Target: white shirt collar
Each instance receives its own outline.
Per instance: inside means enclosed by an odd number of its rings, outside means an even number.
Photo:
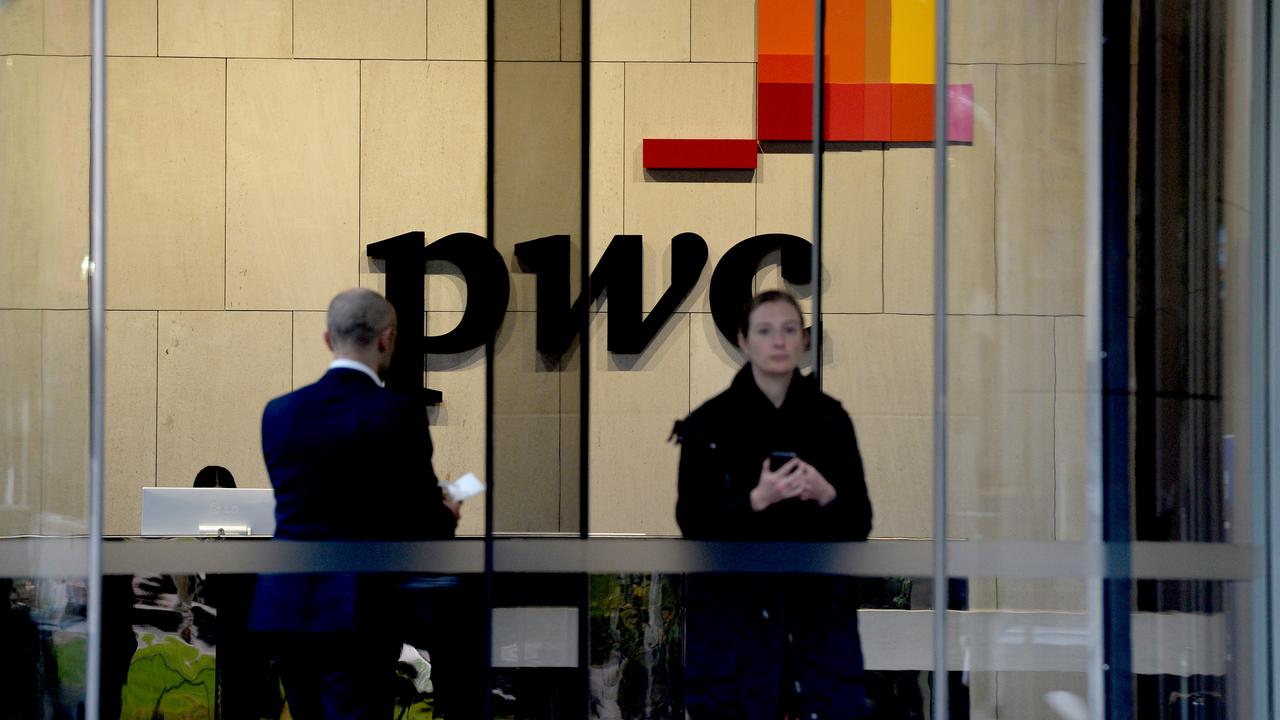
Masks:
[[[361,371],[367,375],[380,387],[385,387],[385,383],[377,374],[374,370],[364,364],[354,360],[339,358],[334,360],[329,364],[329,369],[349,369]]]

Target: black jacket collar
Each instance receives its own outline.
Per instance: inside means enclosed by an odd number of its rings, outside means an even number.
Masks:
[[[763,403],[770,409],[783,410],[799,404],[803,406],[809,404],[817,393],[816,383],[811,376],[803,375],[797,368],[794,372],[781,408],[774,408],[773,403],[756,384],[750,363],[747,363],[741,368],[732,381],[730,388],[731,393],[739,402],[752,405]]]
[[[335,367],[327,370],[323,378],[336,381],[363,383],[375,387],[379,387],[372,378],[365,373],[355,368]]]

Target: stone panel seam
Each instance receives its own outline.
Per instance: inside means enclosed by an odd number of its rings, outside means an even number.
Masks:
[[[356,144],[357,164],[357,177],[356,256],[356,285],[359,286],[362,268],[361,258],[363,246],[363,153],[364,149],[363,140],[363,67],[364,60],[360,58],[357,62],[357,140]]]
[[[1000,692],[999,688],[1002,675],[999,671],[992,674],[992,680],[994,687],[994,695],[995,701],[992,709],[994,716],[994,720],[999,720],[1000,712]],[[998,585],[997,583],[997,593],[996,591],[997,600],[996,604],[998,609],[1000,607]]]
[[[1054,7],[1054,61],[1056,65],[1059,61],[1061,36],[1060,35],[1060,27],[1061,5],[1062,0],[1058,0]]]
[[[229,59],[224,59],[224,135],[223,144],[224,166],[223,175],[224,197],[223,209],[224,237],[223,295],[223,310],[228,309],[228,290],[227,286],[228,266],[228,183],[229,174],[228,169],[229,83]]]
[[[2,53],[0,56],[7,57],[55,58],[90,58],[91,56],[86,53]],[[109,55],[106,57],[139,57],[141,56],[123,55]]]
[[[1058,322],[1056,318],[1052,321],[1052,335],[1051,340],[1052,350],[1052,380],[1052,409],[1053,429],[1051,447],[1052,472],[1054,493],[1053,498],[1052,537],[1059,540],[1058,524],[1059,502],[1059,484],[1057,458],[1058,444],[1058,418],[1057,414],[1058,384]]]
[[[159,379],[160,357],[160,346],[159,335],[160,331],[159,320],[159,311],[155,311],[155,356],[156,370],[154,379],[155,391],[155,409],[153,427],[154,450],[153,455],[153,470],[152,487],[159,486],[158,480],[159,472],[159,447],[158,430],[160,421],[159,404]]]
[[[992,146],[993,156],[992,161],[993,169],[992,196],[993,223],[991,240],[993,249],[993,309],[995,314],[999,314],[1000,310],[999,249],[1000,221],[999,208],[1000,200],[998,168],[1000,114],[998,110],[999,106],[999,97],[998,93],[1000,64],[995,64],[993,71],[993,94],[992,111],[994,118],[992,125]]]
[[[418,58],[390,58],[368,57],[357,58],[351,57],[341,57],[309,56],[305,58],[296,58],[300,60],[349,61],[376,61],[380,63],[389,63],[393,62],[406,63],[418,63],[429,62],[434,64],[449,63],[466,63],[485,64],[485,60],[465,59],[444,59],[432,58],[428,59]],[[537,61],[501,60],[497,62],[504,63],[526,62],[546,64],[559,62],[553,60]],[[285,60],[290,58],[242,58],[246,59],[262,59]]]
[[[885,188],[887,183],[887,143],[881,143],[881,175],[880,179],[881,193],[881,259],[880,263],[881,277],[881,305],[880,312],[884,314],[887,310],[885,265],[886,251],[885,229],[886,221],[886,192]]]
[[[1085,65],[1085,63],[1079,62],[1003,62],[991,60],[979,60],[981,61],[959,62],[948,62],[948,65],[957,66],[963,66],[996,65],[1010,67],[1024,67],[1033,66],[1056,67],[1077,67]]]
[[[626,190],[629,179],[627,172],[626,153],[627,141],[626,135],[627,117],[626,92],[628,63],[623,61],[622,66],[622,140],[620,151],[622,161],[621,166],[622,179],[621,188],[622,218],[622,232],[627,234],[627,214]]]
[[[604,63],[615,62],[642,64],[712,64],[743,65],[756,65],[756,61],[728,60],[711,59],[707,60],[644,60],[612,58],[596,58],[591,61]],[[556,62],[554,61],[522,60],[504,60],[500,62]]]
[[[39,501],[40,513],[36,520],[36,526],[39,531],[44,531],[42,527],[46,497],[45,490],[46,463],[45,458],[45,440],[43,433],[45,408],[44,403],[46,379],[45,374],[45,360],[44,355],[45,349],[46,319],[46,311],[42,309],[38,313],[40,331],[39,352],[40,359],[39,366],[39,389],[38,402],[40,407],[39,420],[39,426],[32,422],[32,430],[38,432],[40,437],[40,449],[37,457],[39,465]],[[28,493],[28,507],[31,506]]]
[[[1234,201],[1223,198],[1219,198],[1219,202],[1226,206],[1246,214],[1250,212],[1248,208]]]
[[[1083,318],[1084,314],[1072,314],[1068,313],[1054,314],[1050,313],[1042,314],[1020,313],[947,313],[947,317],[1010,318]],[[933,317],[934,313],[882,312],[846,312],[824,311],[823,316],[858,316],[863,317],[874,316],[897,317]]]
[[[266,60],[281,61],[292,60],[293,58],[283,56],[257,55],[205,55],[183,54],[168,54],[155,56],[160,58],[179,59],[199,59],[222,60],[236,59],[237,60]],[[311,59],[345,60],[349,60],[352,58],[299,58],[300,60]],[[142,56],[122,55],[117,57],[152,57],[150,56]]]

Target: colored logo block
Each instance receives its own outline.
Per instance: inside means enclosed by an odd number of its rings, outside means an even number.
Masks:
[[[930,142],[934,141],[935,53],[934,34],[935,0],[830,0],[826,3],[824,71],[824,139],[833,142]],[[814,0],[758,0],[757,141],[812,141],[813,132]],[[645,152],[645,168],[725,169],[725,147],[726,140],[682,140],[661,157],[661,164],[649,165],[650,152]],[[973,85],[948,86],[948,141],[971,142],[973,134]],[[741,169],[755,168],[754,157],[748,165],[742,152],[731,153]],[[708,158],[716,158],[716,163],[704,164]],[[667,142],[647,139],[645,144]]]

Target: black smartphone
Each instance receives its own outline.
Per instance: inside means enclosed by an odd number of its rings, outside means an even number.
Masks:
[[[769,453],[770,463],[770,470],[774,472],[777,471],[784,465],[792,459],[796,457],[796,453],[788,451],[772,451]]]

